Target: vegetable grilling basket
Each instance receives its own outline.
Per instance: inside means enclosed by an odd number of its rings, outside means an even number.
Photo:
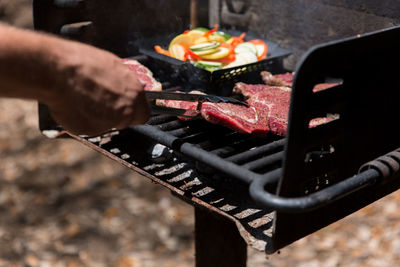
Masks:
[[[169,43],[176,34],[169,34],[146,39],[139,41],[139,52],[153,59],[154,66],[149,66],[157,76],[166,76],[170,78],[175,79],[186,84],[185,90],[189,91],[194,89],[199,90],[203,90],[213,94],[225,96],[230,95],[234,84],[239,81],[243,82],[260,80],[259,73],[263,70],[268,70],[274,72],[280,72],[284,71],[283,66],[283,59],[291,54],[291,51],[282,48],[276,43],[266,40],[264,40],[268,47],[268,53],[266,58],[257,62],[224,69],[216,70],[211,72],[207,70],[198,67],[187,61],[183,61],[164,55],[158,53],[154,50],[154,46],[157,45],[167,48]],[[233,36],[240,35],[241,32],[233,30],[226,30],[225,32]],[[259,39],[250,33],[246,33],[246,40]]]

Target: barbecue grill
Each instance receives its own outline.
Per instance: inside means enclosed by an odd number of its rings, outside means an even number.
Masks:
[[[216,23],[238,30],[252,30],[261,37],[277,41],[295,54],[284,61],[286,55],[263,67],[275,74],[291,68],[296,61],[287,138],[271,135],[261,138],[241,134],[200,120],[182,121],[172,116],[163,115],[153,116],[147,124],[118,131],[112,131],[97,137],[76,136],[64,130],[52,120],[45,106],[39,105],[40,129],[48,137],[71,137],[170,189],[177,196],[196,207],[196,260],[198,266],[244,266],[246,261],[246,243],[258,249],[271,253],[319,229],[348,215],[399,188],[400,142],[396,121],[398,116],[397,103],[400,85],[396,75],[399,60],[400,28],[391,26],[398,22],[394,13],[369,0],[365,5],[349,1],[301,1],[293,3],[288,1],[209,1],[193,1],[190,14],[190,1],[119,1],[118,5],[109,1],[47,0],[34,2],[35,28],[96,45],[109,50],[123,57],[132,57],[151,69],[165,90],[184,90],[192,85],[181,79],[179,71],[173,75],[159,69],[159,62],[152,57],[140,53],[141,46],[136,40],[169,31],[182,31],[192,23],[212,25]],[[332,116],[336,119],[324,125],[309,129],[308,124],[312,118]],[[325,82],[337,82],[336,86],[320,92],[313,92],[314,85]],[[353,30],[334,23],[343,11]],[[157,16],[150,22],[144,19],[149,12],[156,14],[161,9],[172,17]],[[247,82],[261,83],[253,74],[239,78]],[[322,26],[321,13],[328,14],[329,29]],[[305,11],[307,20],[299,24],[298,15]],[[291,16],[275,18],[282,8]],[[299,28],[309,39],[293,32]],[[312,12],[305,7],[306,2],[312,2]],[[282,38],[284,32],[294,34]],[[271,22],[264,27],[260,25],[266,21]],[[345,38],[356,33],[363,34]],[[356,15],[359,22],[354,24]]]

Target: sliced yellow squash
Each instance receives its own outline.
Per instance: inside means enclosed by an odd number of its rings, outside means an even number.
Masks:
[[[179,44],[175,44],[169,47],[169,52],[171,56],[175,58],[183,61],[185,57],[185,50],[183,46]]]
[[[211,35],[208,37],[208,41],[213,41],[221,43],[224,43],[226,40],[223,36],[219,35]]]
[[[192,38],[197,39],[202,37],[206,34],[202,31],[198,30],[192,30],[187,33],[187,34],[191,36]]]
[[[208,42],[208,39],[207,38],[203,36],[204,37],[197,38],[194,43],[194,45],[200,44],[203,43]]]
[[[220,59],[225,57],[229,55],[229,49],[224,47],[219,47],[217,51],[214,53],[201,56],[201,58],[211,60],[216,59]]]
[[[192,34],[191,36],[188,32],[188,34],[181,34],[177,36],[170,42],[169,47],[168,49],[171,54],[170,48],[171,50],[171,47],[177,44],[188,44],[189,46],[193,44],[194,43],[194,39]]]

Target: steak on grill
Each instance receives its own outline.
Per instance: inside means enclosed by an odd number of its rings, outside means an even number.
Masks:
[[[235,93],[240,93],[249,98],[247,101],[251,107],[257,105],[257,111],[263,116],[267,116],[268,127],[271,133],[283,136],[286,134],[288,123],[289,110],[290,106],[291,89],[287,87],[262,85],[259,84],[253,85],[241,83],[237,83],[233,89]],[[331,121],[335,118],[322,117],[324,118],[318,118],[312,119],[309,123],[309,127],[314,127]]]
[[[290,73],[278,74],[273,75],[273,74],[267,71],[263,71],[260,73],[262,79],[266,85],[275,86],[282,86],[289,87],[291,88],[293,84],[293,80],[294,72]],[[313,88],[313,92],[316,92],[324,90],[337,85],[340,83],[320,83],[322,84],[318,84]]]
[[[146,67],[140,63],[136,60],[128,59],[123,59],[123,63],[127,65],[129,69],[130,70],[136,74],[139,80],[144,86],[144,90],[151,91],[160,91],[162,90],[162,86],[160,82],[156,81],[153,76],[153,73]]]
[[[189,114],[195,114],[192,112],[200,112],[202,117],[210,123],[222,125],[236,131],[260,136],[264,136],[269,132],[282,136],[286,135],[290,105],[291,89],[289,86],[271,86],[263,84],[254,84],[236,83],[233,90],[234,93],[241,94],[247,98],[246,101],[250,106],[244,106],[227,103],[218,103],[206,102],[202,103],[185,101],[167,100],[157,101],[158,105],[176,108],[187,109]],[[290,85],[293,77],[292,72],[280,75],[271,75],[273,80],[277,81],[285,79],[286,85]],[[314,127],[329,122],[335,118],[316,118],[310,121],[309,127]],[[313,90],[322,90],[337,84],[319,84]],[[179,119],[189,120],[182,117]]]
[[[255,135],[262,136],[269,132],[266,113],[264,112],[265,106],[261,103],[246,101],[249,103],[249,107],[227,103],[218,103],[204,102],[201,106],[201,114],[204,119],[210,123],[222,125],[236,131]]]
[[[291,92],[290,88],[281,86],[253,85],[242,83],[236,83],[233,91],[236,93],[240,93],[248,98],[247,101],[251,107],[255,107],[259,116],[260,117],[265,118],[265,122],[270,132],[282,136],[286,134],[286,132],[288,121],[288,114],[290,103],[290,96]]]
[[[184,109],[187,111],[183,114],[185,115],[193,117],[199,115],[200,113],[200,106],[199,108],[200,103],[196,101],[183,101],[175,100],[157,99],[156,101],[156,105],[161,106],[180,109]],[[204,93],[200,91],[195,90],[188,93],[199,94],[204,94]],[[178,117],[179,119],[184,120],[191,120],[191,118],[187,117]],[[182,93],[184,92],[176,91],[174,92],[178,93]]]
[[[275,86],[279,86],[292,87],[294,73],[289,73],[289,72],[282,74],[278,74],[274,75],[271,73],[267,71],[262,71],[260,74],[262,79],[266,85]]]

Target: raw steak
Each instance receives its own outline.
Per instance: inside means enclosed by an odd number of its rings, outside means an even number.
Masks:
[[[289,113],[291,92],[290,88],[285,87],[262,85],[252,85],[241,83],[237,83],[234,88],[234,92],[243,94],[245,97],[249,97],[247,101],[251,106],[256,107],[257,112],[262,114],[268,118],[267,123],[269,129],[272,133],[283,136],[286,134],[288,123],[288,117]],[[314,127],[331,121],[334,118],[316,118],[310,121],[309,127]]]
[[[202,117],[210,123],[222,125],[236,131],[260,136],[264,136],[269,132],[279,135],[284,136],[287,130],[291,91],[290,87],[276,86],[271,86],[260,84],[252,85],[241,83],[237,83],[234,88],[234,93],[239,93],[247,98],[248,107],[229,103],[218,103],[206,102],[202,103],[183,101],[164,100],[156,102],[159,105],[171,107],[188,109],[188,112],[200,112]],[[314,127],[332,120],[332,118],[316,118],[311,121],[309,126]],[[180,118],[186,120],[189,118]]]
[[[173,108],[184,109],[186,109],[185,115],[190,116],[196,116],[200,114],[200,109],[199,105],[200,103],[196,101],[187,101],[167,100],[159,99],[156,101],[156,105],[161,106]],[[196,91],[192,91],[189,93],[198,94],[204,94],[203,92],[194,90]],[[185,117],[178,117],[179,119],[184,120],[191,120],[191,118]],[[178,93],[184,93],[179,91],[174,91]]]
[[[293,84],[293,79],[294,73],[290,73],[278,74],[274,75],[267,71],[260,72],[262,79],[266,85],[275,86],[282,86],[289,87],[291,88]],[[313,88],[313,92],[316,92],[321,91],[334,86],[338,85],[340,83],[320,83],[322,84],[318,84]]]
[[[314,89],[313,87],[313,92],[316,92],[324,90],[334,86],[339,85],[339,83],[324,83],[320,84],[315,85]]]
[[[274,75],[267,71],[263,71],[259,74],[261,74],[262,79],[266,85],[275,86],[279,86],[292,87],[294,73],[290,73],[278,74]]]
[[[264,112],[257,112],[257,104],[248,107],[229,103],[219,103],[203,102],[203,103],[187,101],[167,100],[157,100],[156,105],[174,108],[187,109],[188,111],[186,114],[191,116],[199,114],[207,121],[214,124],[219,124],[239,132],[258,135],[263,135],[268,132],[268,128],[266,118]],[[204,94],[200,91],[192,91],[189,93],[200,94]],[[184,117],[178,117],[182,120],[190,120],[190,118]]]
[[[144,89],[148,91],[160,91],[162,90],[162,86],[159,82],[154,79],[153,74],[149,69],[140,63],[136,60],[128,59],[124,59],[122,63],[126,64],[131,71],[135,72],[140,82],[144,85]]]
[[[201,114],[204,119],[210,123],[222,125],[236,131],[261,136],[265,135],[269,131],[266,114],[263,107],[258,105],[258,103],[253,103],[253,105],[248,107],[229,103],[218,103],[204,102],[201,106]]]
[[[285,87],[261,85],[252,85],[241,83],[237,83],[234,88],[234,92],[243,94],[246,97],[248,97],[247,101],[249,105],[256,108],[258,114],[267,119],[266,120],[266,124],[270,132],[282,136],[286,134],[288,119],[288,114],[290,103],[290,96],[291,92],[290,88]]]

